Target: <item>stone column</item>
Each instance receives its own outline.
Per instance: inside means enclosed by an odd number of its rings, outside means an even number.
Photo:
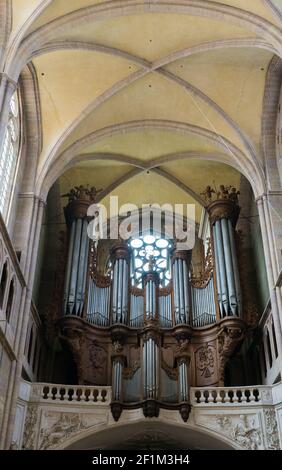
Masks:
[[[273,260],[273,253],[271,257],[271,244],[269,238],[270,237],[269,230],[271,230],[267,221],[267,218],[265,214],[265,198],[264,196],[257,199],[257,202],[263,242],[265,258],[268,281],[269,286],[271,303],[273,319],[277,342],[278,351],[282,351],[282,333],[280,313],[281,311],[281,296],[279,290],[276,286],[276,278],[275,280],[276,271],[273,265],[272,258]]]
[[[0,149],[1,149],[6,130],[7,125],[9,117],[10,106],[10,102],[13,95],[17,88],[17,83],[13,80],[9,78],[6,74],[0,74],[0,80],[1,78],[0,87]]]
[[[0,444],[0,449],[9,448],[13,432],[16,408],[22,371],[22,360],[24,356],[24,351],[27,328],[30,314],[31,302],[32,298],[30,288],[33,284],[35,270],[36,258],[35,254],[37,253],[43,214],[44,204],[39,198],[35,198],[33,202],[33,207],[30,228],[28,233],[26,255],[27,259],[24,265],[23,273],[26,279],[27,287],[23,290],[18,315],[18,321],[16,333],[15,347],[14,350],[18,360],[13,362],[13,366],[9,378],[9,387],[7,393],[8,399],[6,403],[6,407],[2,425],[2,438]]]

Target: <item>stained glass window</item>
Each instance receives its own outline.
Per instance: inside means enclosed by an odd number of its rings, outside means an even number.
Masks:
[[[171,281],[170,256],[170,249],[172,248],[172,244],[170,241],[157,236],[147,234],[139,238],[131,239],[130,246],[132,249],[131,274],[132,285],[142,288],[142,276],[151,269],[159,273],[160,284],[163,288]],[[150,267],[150,260],[153,260],[153,268]]]

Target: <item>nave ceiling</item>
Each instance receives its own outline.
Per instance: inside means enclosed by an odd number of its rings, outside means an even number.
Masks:
[[[264,157],[262,145],[262,118],[267,71],[273,55],[281,53],[281,24],[277,10],[281,1],[256,0],[202,1],[147,1],[127,0],[123,1],[63,0],[13,0],[12,31],[5,59],[7,70],[16,71],[12,61],[32,62],[37,75],[42,127],[42,148],[37,167],[37,191],[46,196],[51,185],[60,177],[60,190],[63,195],[72,185],[89,183],[103,189],[103,200],[108,204],[109,195],[115,193],[124,203],[130,195],[130,201],[138,205],[149,202],[196,202],[197,220],[200,216],[201,202],[200,194],[207,183],[240,185],[240,171],[246,175],[254,186],[260,186],[264,169]]]

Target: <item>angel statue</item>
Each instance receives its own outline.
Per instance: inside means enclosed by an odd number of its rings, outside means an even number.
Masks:
[[[64,194],[60,197],[68,197],[69,199],[69,203],[70,203],[77,199],[78,195],[77,196],[77,191],[75,189],[71,189],[69,193]]]
[[[225,187],[224,185],[220,185],[219,190],[217,193],[217,198],[220,199],[228,199],[229,195],[229,193],[230,187]]]
[[[79,199],[88,200],[89,198],[89,191],[88,187],[86,187],[82,185],[78,186],[80,187],[75,187]]]
[[[93,203],[94,202],[96,201],[96,197],[102,190],[103,189],[99,189],[97,190],[95,186],[92,186],[90,189],[89,193],[90,199]]]
[[[232,187],[229,194],[229,199],[235,203],[236,204],[238,204],[238,195],[240,195],[240,191],[237,191],[235,187]]]
[[[203,196],[204,196],[205,201],[211,201],[212,199],[212,194],[216,192],[215,191],[211,186],[207,186],[205,190],[201,193],[199,194]]]

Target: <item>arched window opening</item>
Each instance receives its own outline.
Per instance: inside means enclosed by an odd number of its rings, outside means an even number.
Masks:
[[[170,241],[155,235],[146,235],[131,239],[130,246],[132,248],[131,271],[131,284],[142,289],[142,283],[143,275],[152,270],[158,272],[160,281],[160,286],[163,287],[167,286],[171,280],[171,266],[169,252],[172,247],[172,243]]]
[[[16,91],[10,100],[9,118],[1,149],[0,150],[0,210],[4,218],[6,217],[8,210],[12,192],[13,190],[16,171],[19,149],[20,126],[19,109],[18,94]]]
[[[14,299],[14,280],[12,280],[10,284],[9,292],[8,297],[7,305],[6,310],[6,317],[9,322],[11,316],[13,303]]]
[[[0,308],[3,308],[3,306],[5,294],[7,284],[8,272],[7,263],[5,263],[3,268],[0,285]]]
[[[30,364],[31,355],[33,342],[33,328],[31,328],[30,336],[29,340],[29,344],[27,358],[28,363]]]
[[[275,352],[275,358],[279,357],[278,356],[278,349],[277,345],[276,334],[274,324],[272,321],[272,333],[274,346]]]
[[[266,339],[268,354],[270,367],[271,369],[273,361],[271,347],[270,341],[269,332],[267,329],[266,335]]]

